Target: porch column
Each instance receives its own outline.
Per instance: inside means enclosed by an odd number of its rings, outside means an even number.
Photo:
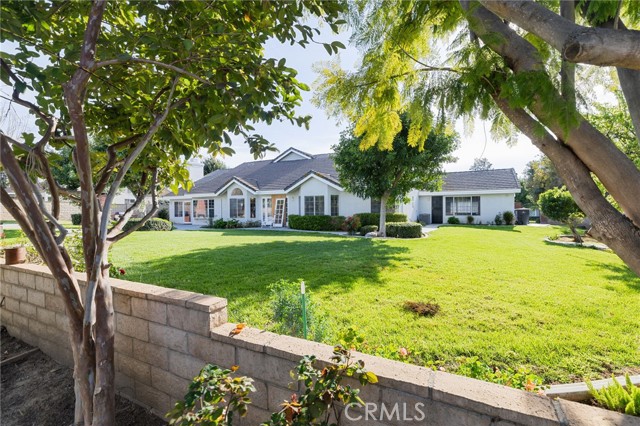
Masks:
[[[331,212],[331,207],[330,203],[331,199],[330,194],[330,188],[327,184],[326,186],[324,198],[324,215],[330,216]]]
[[[250,217],[250,206],[251,194],[247,191],[245,191],[245,216],[245,220],[251,220]]]

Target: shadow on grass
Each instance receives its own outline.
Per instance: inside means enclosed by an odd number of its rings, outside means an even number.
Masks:
[[[228,298],[234,304],[263,304],[269,297],[268,285],[281,279],[293,280],[302,279],[306,281],[310,290],[325,286],[337,294],[349,292],[355,281],[381,286],[380,272],[393,264],[407,259],[409,248],[398,247],[369,239],[329,236],[319,241],[316,234],[297,234],[298,239],[301,235],[308,235],[315,238],[308,241],[274,241],[274,235],[285,236],[289,233],[275,231],[223,231],[219,233],[226,238],[237,236],[255,236],[255,243],[216,246],[210,249],[200,248],[178,254],[172,254],[142,262],[134,262],[129,265],[131,279],[139,279],[144,282]],[[268,241],[260,243],[260,237],[269,237]]]
[[[519,226],[511,225],[478,225],[470,224],[472,225],[464,224],[454,224],[456,225],[448,224],[444,224],[443,227],[454,228],[462,228],[470,230],[482,230],[501,231],[505,231],[521,233],[522,232],[519,228]]]
[[[612,280],[620,281],[633,290],[640,291],[640,278],[631,270],[626,266],[592,261],[587,263],[589,267],[606,271],[605,278]]]

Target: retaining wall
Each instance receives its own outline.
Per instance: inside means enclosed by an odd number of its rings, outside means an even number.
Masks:
[[[226,367],[240,365],[239,373],[255,378],[256,389],[248,415],[240,424],[255,425],[268,419],[270,413],[279,409],[282,402],[300,389],[297,383],[292,385],[289,373],[303,355],[315,354],[321,362],[329,362],[331,346],[249,328],[234,336],[229,334],[235,325],[227,323],[227,303],[225,299],[155,286],[113,279],[116,337],[115,343],[116,385],[119,393],[151,409],[161,417],[185,394],[190,381],[207,362]],[[379,384],[362,387],[361,396],[370,405],[368,410],[355,408],[343,413],[340,425],[394,426],[403,424],[467,426],[562,425],[640,425],[640,419],[568,401],[556,400],[498,385],[362,354],[356,354],[379,379]],[[1,320],[12,335],[39,348],[62,363],[71,366],[72,360],[67,334],[68,327],[60,294],[47,268],[33,265],[1,266],[0,271]]]

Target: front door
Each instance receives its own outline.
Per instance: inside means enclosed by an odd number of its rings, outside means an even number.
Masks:
[[[286,216],[285,207],[285,202],[286,198],[276,198],[275,201],[275,209],[273,227],[283,227],[285,220],[285,214]]]
[[[184,219],[184,223],[191,223],[191,202],[187,201],[189,202],[184,202],[183,209],[184,214],[183,219]]]
[[[262,198],[262,222],[264,226],[271,226],[273,223],[273,218],[272,201],[271,196],[267,198]]]
[[[443,224],[443,196],[432,196],[432,224]]]

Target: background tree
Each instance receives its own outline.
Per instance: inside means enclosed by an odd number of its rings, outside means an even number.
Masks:
[[[402,120],[402,130],[395,136],[390,150],[367,149],[363,147],[363,138],[354,135],[354,128],[341,133],[340,143],[332,147],[335,153],[333,157],[342,184],[344,188],[362,198],[381,199],[380,214],[379,235],[385,236],[386,210],[389,201],[401,201],[412,189],[437,190],[441,182],[444,164],[455,160],[451,153],[456,149],[457,137],[452,134],[432,132],[423,140],[412,146],[407,143],[409,124],[403,115]]]
[[[226,164],[220,159],[213,156],[210,156],[205,159],[203,166],[203,171],[204,175],[206,175],[213,172],[213,171],[227,169]]]
[[[379,0],[351,3],[350,18],[353,28],[353,41],[363,52],[363,63],[355,72],[346,72],[334,63],[322,70],[318,83],[319,93],[314,99],[331,114],[346,116],[362,134],[365,145],[388,149],[395,134],[399,132],[398,115],[407,112],[411,123],[409,144],[428,133],[437,116],[491,120],[494,135],[513,138],[515,128],[524,134],[549,158],[579,206],[592,221],[592,233],[614,250],[631,269],[640,275],[640,182],[640,171],[631,159],[589,121],[587,108],[599,102],[589,96],[593,89],[592,68],[611,67],[615,69],[634,129],[636,144],[640,133],[640,57],[637,53],[640,32],[626,28],[637,26],[640,20],[640,2],[623,0],[539,2],[531,0],[461,0],[457,2],[438,0],[409,0],[398,4]],[[593,177],[620,206],[620,212],[603,195]]]
[[[97,0],[91,2],[7,1],[0,3],[2,18],[0,41],[15,48],[0,58],[2,82],[12,88],[11,102],[25,108],[36,117],[40,133],[14,137],[3,131],[0,135],[0,162],[16,194],[15,202],[4,188],[0,188],[1,201],[26,234],[51,271],[62,296],[69,322],[70,341],[73,354],[76,400],[75,425],[114,425],[114,330],[112,294],[108,276],[107,254],[109,247],[139,228],[157,210],[156,193],[158,187],[191,187],[184,161],[203,148],[213,153],[232,154],[230,134],[245,136],[254,156],[273,147],[259,135],[252,135],[251,122],[283,120],[306,126],[310,117],[299,117],[295,112],[306,86],[295,78],[297,72],[285,65],[285,60],[265,57],[264,43],[270,39],[306,45],[317,31],[303,22],[316,15],[336,31],[340,5],[332,2],[294,1],[281,3],[232,1],[112,2]],[[77,200],[81,204],[83,253],[86,266],[87,290],[82,294],[64,241],[68,230],[59,222],[60,195]],[[77,192],[61,186],[52,173],[52,163],[60,158],[60,149],[67,144],[81,188]],[[113,226],[107,213],[120,186],[135,188],[136,201]],[[123,232],[123,227],[148,193],[154,207],[138,224]],[[37,183],[41,178],[52,198],[52,209],[47,209]],[[98,153],[89,141],[91,135],[109,142],[104,151]],[[340,43],[326,44],[328,51],[337,52]],[[103,206],[97,195],[107,192]]]
[[[577,205],[569,192],[568,192],[564,186],[560,188],[553,188],[540,194],[539,201],[542,212],[551,219],[559,221],[567,225],[570,229],[573,235],[575,242],[579,243],[583,242],[582,238],[576,229],[584,219],[584,214]]]
[[[493,166],[491,162],[486,158],[482,157],[483,158],[478,158],[474,159],[474,161],[472,165],[469,169],[471,171],[475,171],[492,170]]]
[[[538,206],[538,201],[540,194],[550,189],[560,187],[564,185],[563,181],[559,176],[554,166],[548,157],[541,155],[538,159],[530,161],[527,165],[524,171],[524,175],[523,184],[527,192],[530,201],[533,205]]]

